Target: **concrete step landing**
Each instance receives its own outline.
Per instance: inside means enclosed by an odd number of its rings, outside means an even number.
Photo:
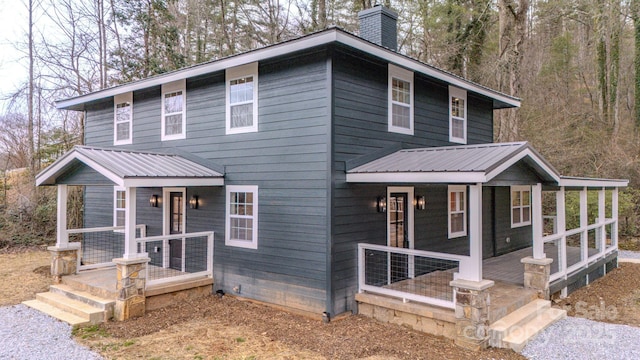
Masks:
[[[501,348],[508,348],[520,352],[532,338],[554,323],[566,317],[566,311],[558,309],[552,308],[550,301],[537,299],[533,301],[504,317],[491,324],[489,330],[490,340],[490,346]]]
[[[52,285],[49,292],[35,294],[37,299],[23,302],[26,305],[67,323],[71,325],[89,325],[104,322],[110,319],[113,315],[115,301],[102,298],[91,294],[82,290],[78,290],[63,284],[58,285]]]

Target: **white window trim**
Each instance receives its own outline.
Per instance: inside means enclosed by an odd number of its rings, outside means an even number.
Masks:
[[[117,215],[118,211],[125,211],[125,217],[126,215],[126,187],[114,186],[113,189],[113,201],[114,199],[113,206],[113,226],[116,227],[118,226],[117,221]],[[125,192],[125,208],[118,208],[117,205],[117,194],[120,190]],[[124,232],[124,229],[120,230],[113,230],[116,232]]]
[[[463,185],[449,185],[447,195],[447,217],[448,237],[449,239],[466,236],[467,234],[467,209],[468,207],[466,202],[468,197],[467,187]],[[451,217],[452,213],[450,197],[452,192],[464,192],[465,196],[464,202],[465,201],[463,213],[463,231],[459,232],[452,232],[451,225]],[[461,211],[456,211],[457,214]]]
[[[528,226],[532,224],[531,220],[532,216],[531,190],[531,186],[511,186],[510,191],[510,206],[511,227],[514,228]],[[522,221],[518,223],[514,223],[513,214],[514,207],[513,202],[513,192],[520,192],[521,203],[517,207],[520,212],[520,217],[521,221],[523,217],[523,208],[528,207],[529,209],[529,221],[526,222]],[[522,205],[523,194],[524,190],[529,192],[529,205],[526,206]]]
[[[172,140],[185,139],[186,137],[186,79],[182,79],[169,83],[163,84],[161,94],[161,140],[164,141]],[[183,106],[182,109],[182,130],[180,134],[166,135],[165,133],[166,129],[165,124],[165,95],[168,93],[176,92],[178,91],[182,91]]]
[[[226,69],[225,74],[225,88],[226,134],[232,134],[258,132],[258,63],[254,61],[253,63]],[[251,76],[253,77],[253,99],[252,103],[253,107],[253,122],[251,126],[231,128],[231,115],[230,92],[230,81],[246,77]]]
[[[257,249],[258,245],[258,207],[259,203],[258,196],[258,186],[254,185],[227,185],[226,188],[225,215],[226,219],[225,224],[225,245],[250,249]],[[253,241],[239,240],[231,239],[230,224],[231,217],[230,210],[230,194],[233,192],[249,192],[253,193],[253,230],[252,228],[253,236],[252,235]]]
[[[388,131],[398,133],[410,135],[414,135],[414,73],[405,69],[388,63]],[[409,128],[399,127],[393,125],[393,77],[410,83],[410,111]]]
[[[449,126],[449,141],[453,143],[467,144],[467,127],[468,123],[467,100],[467,91],[453,86],[449,86]],[[456,117],[455,118],[464,122],[463,129],[464,136],[462,138],[453,136],[453,118],[452,106],[451,102],[453,97],[456,97],[464,100],[464,118]]]
[[[121,145],[132,144],[133,134],[133,130],[132,126],[133,120],[133,92],[127,92],[127,93],[115,95],[114,98],[114,145]],[[129,103],[129,110],[130,114],[129,121],[129,138],[124,140],[117,140],[117,127],[118,123],[117,118],[117,105],[122,103]]]

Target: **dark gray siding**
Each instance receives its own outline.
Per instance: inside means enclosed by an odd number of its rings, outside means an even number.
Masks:
[[[76,164],[56,179],[56,184],[79,185],[107,185],[114,186],[113,182],[96,171],[89,167],[81,164]]]
[[[160,142],[160,87],[134,94],[133,144],[125,147],[142,150],[161,150],[175,147],[225,166],[225,184],[254,185],[259,186],[259,221],[258,250],[252,250],[225,246],[225,188],[187,188],[187,198],[197,192],[201,200],[200,209],[187,211],[187,231],[215,230],[214,268],[215,286],[229,292],[240,284],[242,296],[316,312],[326,310],[327,185],[329,118],[326,65],[326,51],[321,50],[259,63],[259,131],[255,133],[225,135],[225,102],[224,71],[187,80],[187,136],[185,140]],[[86,145],[113,146],[113,117],[112,100],[88,110]],[[162,210],[148,207],[148,192],[138,213],[140,221],[154,223],[149,232],[161,231]],[[112,212],[112,199],[104,210]]]
[[[332,224],[332,266],[331,275],[334,304],[332,313],[340,313],[354,309],[353,297],[357,289],[357,242],[386,244],[386,216],[376,212],[375,201],[377,196],[386,195],[386,185],[358,185],[345,183],[345,161],[353,159],[399,143],[414,147],[449,146],[448,86],[443,83],[415,74],[414,111],[414,136],[388,132],[387,92],[388,64],[344,48],[338,47],[333,58],[333,158],[332,180],[334,184]],[[468,238],[447,239],[447,185],[415,187],[415,193],[427,197],[427,210],[415,212],[415,234],[416,248],[455,253],[468,253]],[[493,139],[492,107],[491,102],[468,93],[468,143],[490,143]],[[488,216],[484,223],[492,223],[492,217]]]
[[[519,249],[527,247],[532,245],[532,231],[531,226],[526,226],[511,228],[511,200],[509,187],[494,187],[496,204],[495,207],[496,216],[495,221],[495,243],[496,255],[501,255]]]

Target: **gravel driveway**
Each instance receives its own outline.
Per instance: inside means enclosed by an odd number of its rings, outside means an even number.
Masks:
[[[8,307],[0,307],[0,359],[21,359],[82,360],[103,359],[99,355],[76,343],[71,336],[71,326],[23,305],[16,305]]]

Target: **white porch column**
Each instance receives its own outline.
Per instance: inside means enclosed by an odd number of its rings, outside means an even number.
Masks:
[[[125,198],[125,227],[124,231],[125,237],[125,246],[123,258],[126,259],[132,259],[137,257],[136,230],[136,187],[126,187]]]
[[[539,183],[532,186],[532,203],[531,201],[532,209],[531,219],[532,223],[533,251],[533,259],[541,259],[546,258],[546,254],[544,252],[544,243],[542,237],[543,233],[542,218],[542,185]]]
[[[598,222],[601,226],[596,229],[597,233],[596,239],[598,240],[596,245],[600,254],[604,254],[606,247],[606,229],[604,225],[606,218],[606,214],[605,210],[606,196],[605,187],[598,191]]]
[[[618,189],[617,187],[612,190],[612,217],[615,221],[613,222],[611,232],[612,239],[611,239],[613,247],[618,248],[618,230],[619,218],[618,220],[619,213],[618,204],[619,206],[618,199]]]
[[[67,209],[68,187],[66,184],[59,184],[57,187],[57,236],[56,247],[61,248],[68,248],[68,241],[69,237],[67,231]]]
[[[482,183],[469,186],[469,207],[468,211],[469,223],[469,231],[468,231],[470,251],[468,261],[461,263],[458,279],[480,282],[482,279]]]
[[[587,262],[588,256],[588,233],[587,229],[588,223],[588,196],[587,189],[588,188],[584,187],[580,192],[580,228],[583,229],[581,233],[581,255],[582,253],[581,261]]]
[[[565,188],[561,187],[559,191],[556,192],[556,198],[557,234],[563,234],[560,240],[560,245],[558,251],[558,268],[560,272],[564,272],[566,269],[566,234],[565,236],[566,228],[566,209]]]

